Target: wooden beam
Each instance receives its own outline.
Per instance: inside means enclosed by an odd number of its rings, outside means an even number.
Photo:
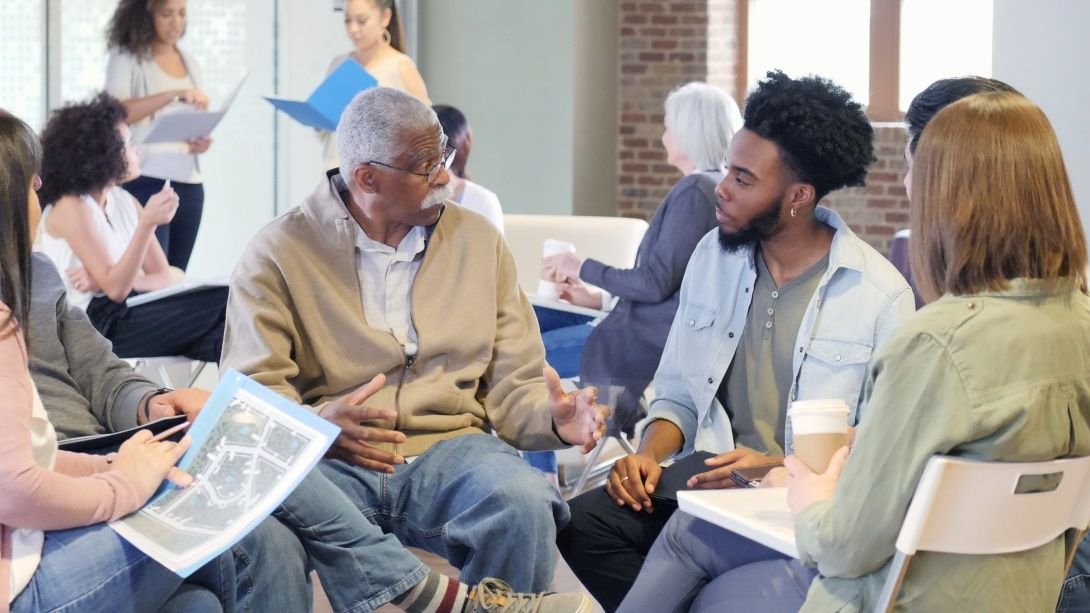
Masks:
[[[899,121],[904,117],[899,109],[899,73],[901,0],[871,0],[870,29],[869,101],[868,113],[872,121]]]

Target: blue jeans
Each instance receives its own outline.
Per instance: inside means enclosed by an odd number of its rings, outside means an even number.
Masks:
[[[235,584],[234,565],[230,554],[221,555],[184,580],[188,585],[172,604],[171,600],[183,585],[183,579],[128,543],[103,522],[88,527],[46,532],[41,561],[30,582],[11,603],[11,613],[108,611],[112,613],[141,613],[158,610],[166,606],[170,611],[189,605],[214,606],[217,602],[222,607],[203,610],[234,612],[235,608]],[[210,599],[203,589],[216,597]]]
[[[231,549],[235,561],[237,610],[241,613],[262,613],[275,610],[307,612],[311,610],[313,599],[310,583],[306,551],[294,532],[274,517],[268,517]],[[159,613],[169,613],[165,608]],[[182,612],[191,609],[177,609]]]
[[[546,352],[546,360],[563,379],[579,376],[582,352],[593,327],[587,324],[593,319],[589,316],[570,313],[538,306],[534,307]]]
[[[764,613],[797,612],[804,602],[809,585],[817,573],[786,556],[737,534],[680,511],[673,514],[652,547],[636,580],[618,610],[622,613],[646,611],[667,612],[705,611],[728,612],[760,611]]]
[[[461,570],[461,580],[471,584],[489,576],[508,582],[516,591],[531,592],[545,591],[551,583],[556,560],[555,541],[557,527],[569,521],[568,508],[554,487],[521,459],[512,447],[490,435],[464,435],[436,444],[409,464],[397,466],[393,475],[381,474],[336,460],[321,461],[319,467],[381,530],[394,535],[405,545],[418,547],[442,556]],[[390,557],[376,550],[370,557],[380,567],[369,571],[378,575],[389,575]]]
[[[274,516],[296,533],[321,581],[334,611],[369,612],[387,603],[410,589],[426,577],[429,570],[391,534],[387,534],[365,516],[345,492],[318,470],[313,470],[274,512]],[[266,608],[254,611],[309,611],[309,600],[303,609],[294,608],[277,598]],[[271,599],[277,594],[277,589],[272,587]]]
[[[1077,547],[1074,559],[1063,586],[1060,598],[1056,609],[1057,613],[1079,613],[1090,611],[1090,539],[1084,537]]]

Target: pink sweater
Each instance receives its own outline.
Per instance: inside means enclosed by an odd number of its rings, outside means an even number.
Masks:
[[[10,325],[0,331],[0,494],[0,593],[0,613],[9,613],[10,593],[11,531],[15,529],[56,530],[85,526],[120,518],[140,508],[144,502],[133,479],[118,470],[112,470],[105,457],[57,451],[53,470],[36,464],[31,445],[31,419],[35,396],[28,368],[28,357],[22,335]],[[7,317],[8,311],[0,306],[0,322]]]

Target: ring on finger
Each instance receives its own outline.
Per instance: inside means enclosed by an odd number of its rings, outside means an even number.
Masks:
[[[620,479],[620,483],[622,483],[630,479],[628,476],[625,476]]]

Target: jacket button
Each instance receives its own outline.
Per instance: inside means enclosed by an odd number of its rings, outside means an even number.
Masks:
[[[713,378],[709,377],[707,380],[708,384],[713,384],[714,380]]]
[[[728,334],[729,338],[734,338],[734,334],[733,332],[729,332]]]
[[[688,322],[688,326],[692,328],[695,324],[695,320],[690,319]]]
[[[840,354],[837,354],[834,356],[834,360],[838,362],[842,360],[842,356]]]

